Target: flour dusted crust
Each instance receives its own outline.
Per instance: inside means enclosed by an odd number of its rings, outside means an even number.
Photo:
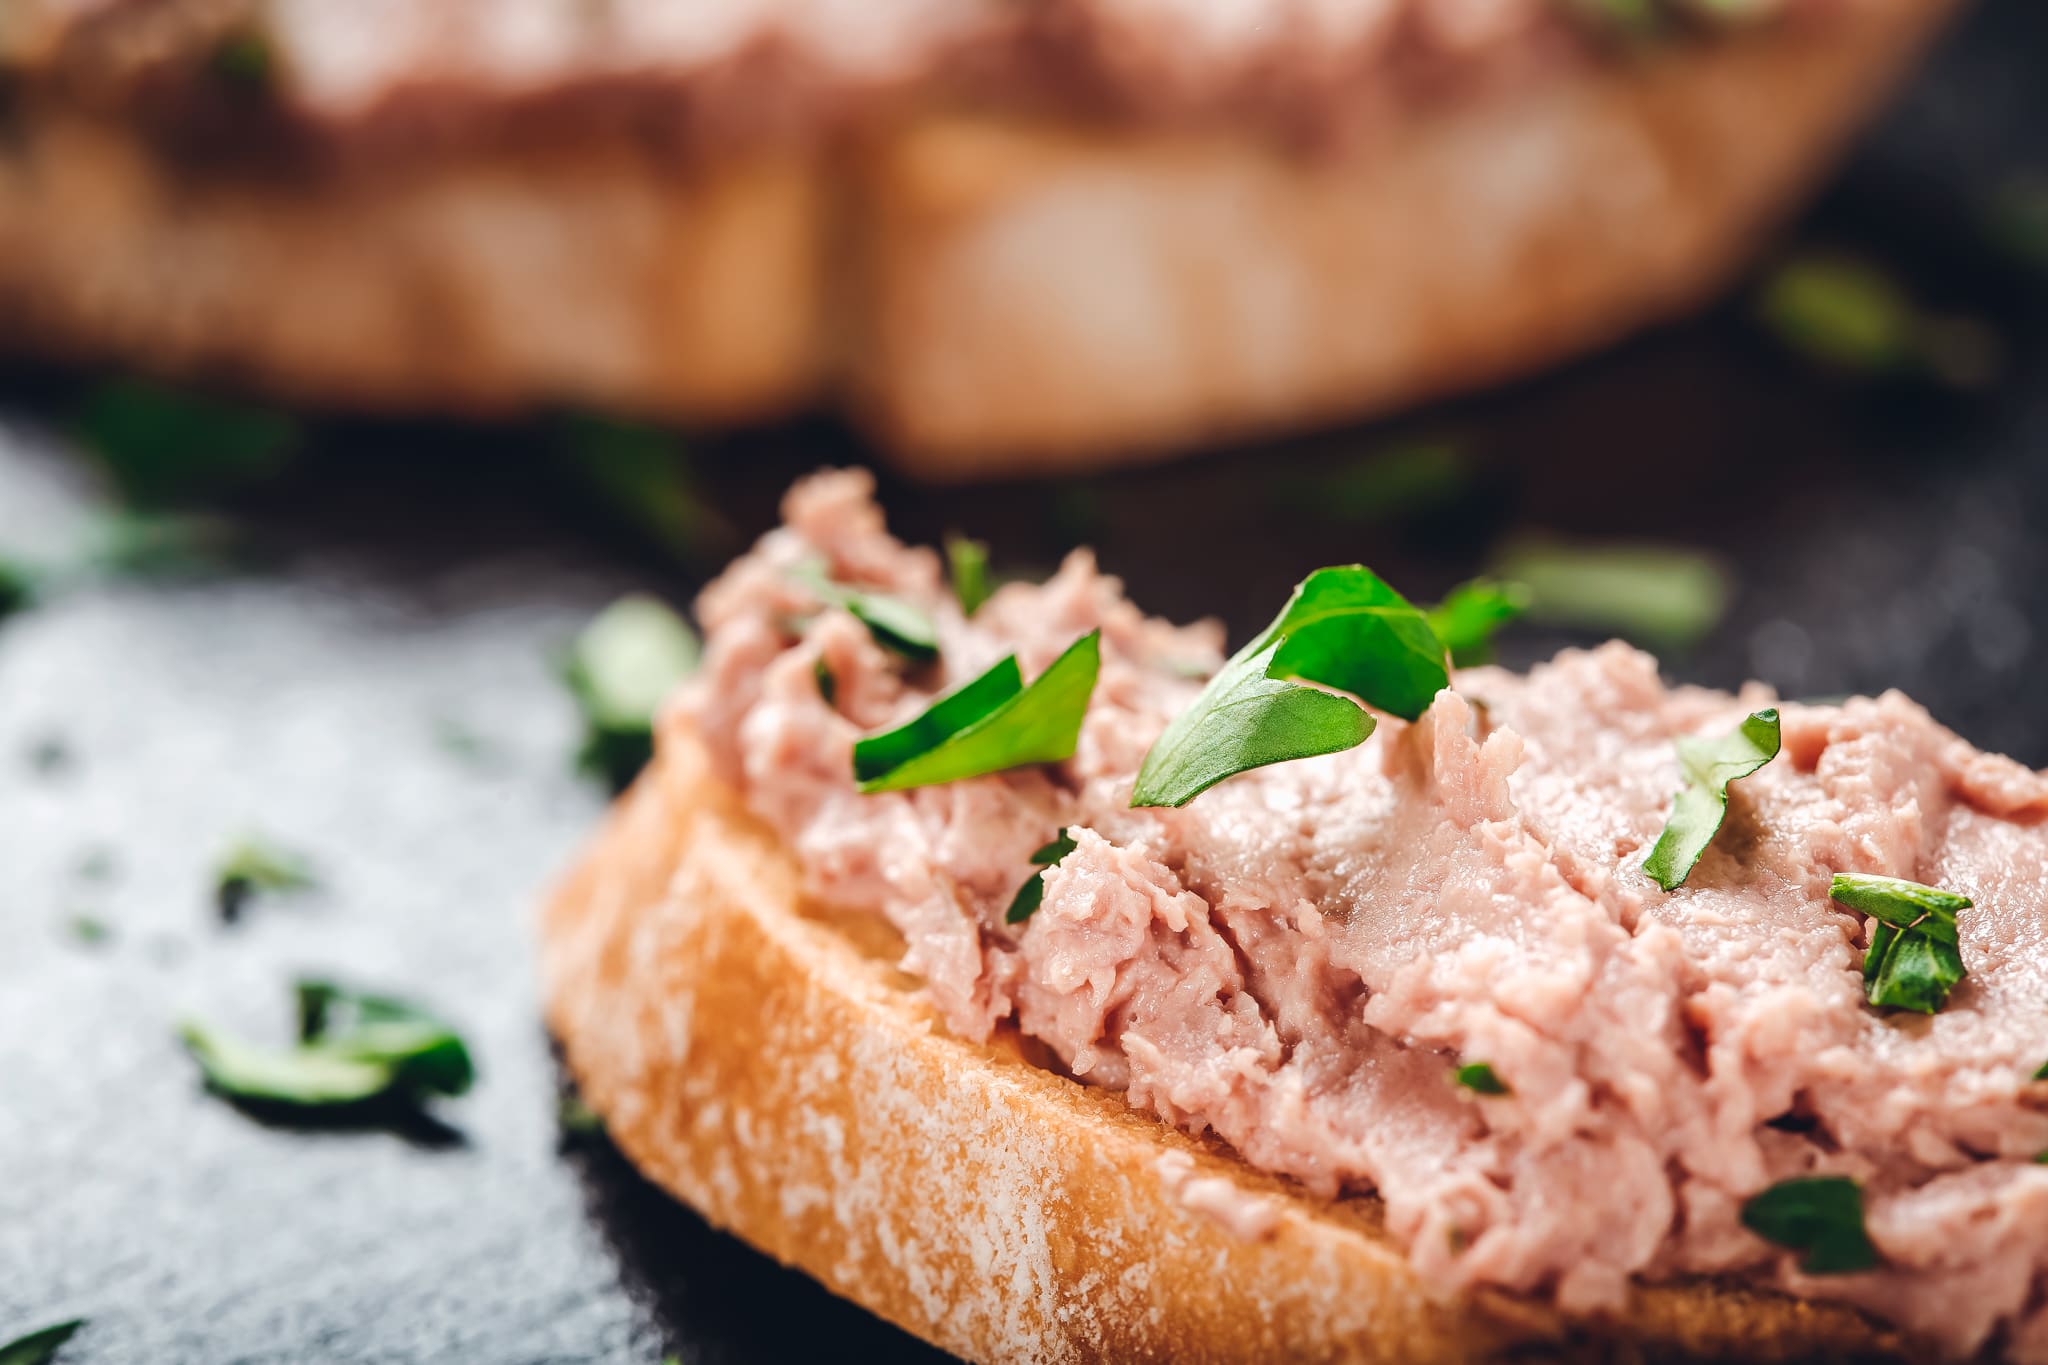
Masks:
[[[1579,67],[1416,108],[1313,152],[1259,130],[955,109],[951,98],[890,104],[842,143],[740,139],[699,148],[681,164],[600,121],[539,146],[463,144],[265,172],[180,157],[114,113],[38,95],[0,113],[0,346],[91,357],[370,408],[510,412],[553,403],[602,405],[682,421],[734,422],[842,403],[904,463],[928,475],[962,477],[1077,468],[1165,454],[1191,444],[1361,415],[1524,372],[1682,311],[1719,286],[1880,97],[1953,0],[1844,0],[1809,19]]]
[[[581,1091],[640,1170],[721,1227],[903,1328],[967,1359],[1005,1362],[1309,1360],[1435,1363],[1481,1359],[1907,1359],[1911,1345],[1849,1309],[1742,1287],[1696,1283],[1640,1289],[1626,1320],[1570,1324],[1545,1307],[1499,1295],[1434,1304],[1380,1230],[1373,1200],[1321,1201],[1128,1109],[1120,1099],[1032,1065],[1014,1044],[978,1045],[949,1036],[892,963],[897,949],[873,921],[820,918],[800,903],[796,863],[713,773],[692,734],[672,720],[657,758],[545,910],[542,949],[548,1016]],[[1252,1241],[1181,1201],[1174,1177],[1182,1160],[1271,1204],[1270,1232]]]

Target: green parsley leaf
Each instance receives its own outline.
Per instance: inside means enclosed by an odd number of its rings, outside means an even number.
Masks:
[[[837,680],[830,666],[821,656],[814,662],[813,671],[820,695],[828,707],[837,707]]]
[[[2038,1080],[2048,1080],[2048,1062],[2044,1062],[2040,1068],[2034,1074],[2033,1079]]]
[[[681,617],[659,600],[645,594],[630,594],[607,607],[576,637],[561,673],[584,718],[585,734],[578,766],[608,781],[615,790],[623,790],[652,757],[655,714],[674,687],[697,668],[700,651],[697,638]]]
[[[1194,702],[1171,721],[1148,753],[1134,785],[1131,806],[1182,806],[1218,781],[1262,765],[1346,750],[1364,741],[1374,730],[1375,719],[1347,698],[1295,684],[1295,678],[1351,693],[1373,706],[1408,719],[1417,718],[1449,680],[1443,648],[1424,615],[1369,570],[1355,565],[1321,569],[1302,581],[1276,619],[1217,672]]]
[[[280,411],[237,404],[140,379],[120,379],[103,384],[89,396],[78,419],[79,435],[98,455],[125,498],[134,503],[151,505],[216,493],[278,474],[301,445],[301,431],[295,419]]]
[[[388,996],[356,992],[321,980],[304,980],[297,985],[300,1041],[287,1050],[252,1044],[193,1020],[181,1025],[180,1034],[212,1090],[236,1101],[304,1108],[343,1107],[390,1098],[416,1104],[428,1095],[461,1095],[473,1084],[475,1071],[465,1044],[447,1024],[416,1005]]]
[[[255,836],[246,836],[232,845],[217,865],[214,882],[216,903],[223,918],[232,922],[257,894],[285,894],[313,889],[318,884],[310,863],[300,855]]]
[[[251,94],[265,93],[270,89],[276,74],[276,61],[269,39],[262,31],[247,25],[235,27],[223,34],[213,47],[208,59],[208,70],[223,84],[240,93]]]
[[[1686,649],[1706,635],[1722,620],[1731,591],[1727,576],[1712,557],[1680,548],[1651,544],[1579,544],[1547,539],[1527,539],[1509,545],[1490,566],[1496,578],[1524,586],[1528,618],[1539,624],[1614,633],[1657,648]]]
[[[952,585],[963,615],[971,618],[991,593],[988,563],[988,548],[985,543],[956,535],[948,537],[945,543]]]
[[[1420,516],[1455,502],[1471,490],[1475,473],[1466,451],[1456,441],[1439,438],[1374,451],[1318,473],[1275,482],[1275,501],[1288,511],[1333,523],[1380,524]]]
[[[688,451],[674,433],[658,427],[590,414],[572,414],[563,419],[558,429],[565,470],[606,513],[633,530],[669,558],[688,564],[709,561],[730,548],[733,531],[701,486]]]
[[[1959,954],[1956,913],[1973,905],[1968,896],[1895,878],[1842,872],[1832,879],[1830,898],[1875,919],[1863,970],[1867,998],[1872,1005],[1906,1009],[1928,1014],[1938,1012],[1965,973]]]
[[[98,947],[108,942],[113,937],[113,930],[106,920],[94,915],[81,913],[71,916],[67,923],[68,932],[74,941],[84,947]]]
[[[34,603],[38,589],[38,574],[26,564],[0,555],[0,620],[26,609]]]
[[[949,782],[1031,764],[1061,761],[1071,756],[1100,667],[1100,630],[1081,636],[1027,687],[1021,685],[1021,674],[1014,655],[1006,658],[975,679],[934,701],[923,713],[900,726],[865,737],[854,745],[854,774],[864,794]]]
[[[1029,919],[1042,904],[1044,892],[1043,872],[1035,872],[1018,888],[1005,914],[1005,922],[1012,924],[1021,923]],[[1042,846],[1031,855],[1030,861],[1042,869],[1057,865],[1066,855],[1074,851],[1078,843],[1063,829],[1058,837]]]
[[[1497,1075],[1489,1063],[1483,1062],[1462,1064],[1455,1073],[1455,1079],[1458,1084],[1479,1094],[1495,1096],[1509,1094],[1509,1088]]]
[[[0,1365],[46,1365],[56,1359],[61,1349],[85,1324],[86,1319],[73,1319],[30,1332],[0,1346]]]
[[[558,1098],[557,1119],[558,1127],[565,1136],[573,1138],[589,1138],[603,1134],[607,1128],[604,1118],[588,1105],[574,1090],[562,1093]]]
[[[820,563],[812,562],[799,567],[794,576],[829,605],[844,608],[865,626],[876,642],[914,662],[928,662],[938,657],[937,631],[930,617],[913,603],[896,596],[849,587],[830,580]]]
[[[1781,745],[1780,715],[1774,707],[1752,713],[1729,735],[1714,737],[1686,736],[1675,742],[1686,785],[1677,794],[1672,814],[1642,867],[1667,892],[1683,883],[1724,822],[1729,783],[1753,774],[1779,753]]]
[[[1740,1219],[1748,1229],[1775,1245],[1802,1253],[1801,1270],[1810,1275],[1850,1273],[1877,1268],[1880,1259],[1866,1232],[1861,1191],[1855,1180],[1839,1176],[1814,1176],[1785,1180],[1744,1202]]]
[[[1455,667],[1464,668],[1492,661],[1494,635],[1497,630],[1528,612],[1531,594],[1524,584],[1479,578],[1453,588],[1441,603],[1427,611],[1429,623],[1448,652]]]
[[[1782,263],[1766,280],[1757,303],[1760,317],[1786,345],[1834,368],[1866,373],[1898,369],[1913,358],[1918,317],[1911,300],[1888,274],[1864,262],[1833,255],[1807,254]]]

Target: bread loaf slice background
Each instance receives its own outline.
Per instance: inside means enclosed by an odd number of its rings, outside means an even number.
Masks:
[[[656,758],[545,909],[541,955],[549,1020],[584,1099],[605,1117],[611,1137],[644,1174],[716,1224],[910,1332],[967,1359],[1022,1362],[1307,1360],[1445,1362],[1485,1359],[1911,1359],[1911,1343],[1850,1309],[1730,1283],[1694,1282],[1641,1288],[1625,1320],[1569,1323],[1545,1306],[1491,1292],[1463,1302],[1433,1302],[1381,1230],[1373,1199],[1319,1200],[1127,1107],[1121,1099],[1033,1065],[1016,1038],[979,1046],[948,1035],[893,963],[899,946],[881,920],[822,915],[803,905],[795,862],[715,775],[688,728],[671,720]],[[1170,1153],[1266,1202],[1270,1227],[1237,1231],[1188,1206]]]
[[[0,146],[0,347],[216,380],[359,409],[505,414],[553,404],[588,405],[688,423],[730,424],[843,405],[888,454],[926,477],[964,477],[1084,468],[1170,454],[1209,442],[1368,415],[1533,370],[1693,307],[1719,287],[1830,161],[1951,8],[1955,0],[1849,0],[1809,20],[1673,44],[1404,109],[1313,150],[1259,132],[1079,121],[911,102],[881,109],[843,142],[734,145],[680,161],[619,135],[293,166],[178,156],[135,124],[33,90],[10,102]]]

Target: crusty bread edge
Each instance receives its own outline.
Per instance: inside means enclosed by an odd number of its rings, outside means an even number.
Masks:
[[[863,920],[840,922],[805,910],[794,860],[715,775],[688,730],[670,727],[656,762],[624,799],[543,912],[542,958],[548,1018],[575,1080],[623,1152],[649,1177],[716,1224],[910,1332],[967,1359],[1010,1362],[1311,1360],[1453,1362],[1513,1352],[1520,1358],[1728,1357],[1754,1360],[1904,1356],[1903,1343],[1852,1310],[1737,1286],[1690,1284],[1642,1290],[1626,1321],[1569,1325],[1544,1307],[1497,1295],[1461,1303],[1435,1303],[1379,1229],[1375,1200],[1322,1201],[1131,1110],[1119,1099],[1030,1064],[1013,1044],[977,1045],[948,1035]],[[1171,1151],[1265,1201],[1276,1216],[1271,1234],[1251,1240],[1184,1206],[1158,1164]]]

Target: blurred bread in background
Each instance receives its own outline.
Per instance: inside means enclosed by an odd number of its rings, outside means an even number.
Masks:
[[[1836,154],[1934,30],[1953,0],[1276,0],[1258,6],[1179,0],[15,0],[0,7],[0,348],[250,386],[310,402],[379,410],[506,414],[545,405],[591,406],[688,423],[734,424],[841,406],[901,465],[937,478],[1086,468],[1388,409],[1526,372],[1696,305],[1715,290]]]

